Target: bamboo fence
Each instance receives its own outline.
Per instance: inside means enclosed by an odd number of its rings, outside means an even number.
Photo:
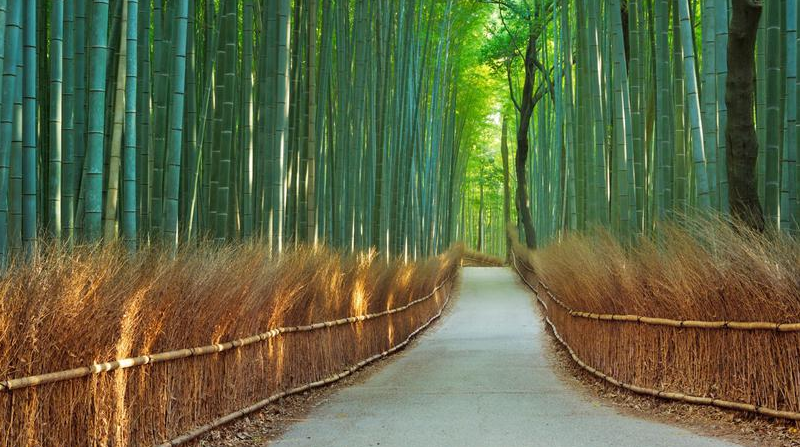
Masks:
[[[503,259],[494,256],[488,255],[478,252],[467,251],[463,254],[461,266],[493,267],[500,267],[505,264]]]
[[[0,391],[10,391],[67,380],[134,367],[217,353],[246,346],[254,343],[263,342],[287,333],[312,331],[325,328],[365,321],[403,311],[427,300],[434,296],[438,291],[453,280],[454,275],[451,276],[435,287],[431,293],[402,306],[375,313],[371,313],[330,321],[316,323],[308,325],[276,328],[263,333],[226,342],[190,348],[186,348],[93,364],[88,366],[7,380],[0,382]]]
[[[448,294],[438,312],[421,326],[408,335],[405,340],[382,352],[363,360],[338,374],[334,374],[323,379],[275,394],[252,405],[219,418],[210,423],[196,428],[185,434],[175,438],[168,442],[159,445],[158,447],[166,447],[180,445],[195,439],[212,430],[247,415],[262,409],[268,405],[288,396],[300,393],[319,387],[334,383],[354,373],[367,365],[390,355],[407,346],[415,336],[419,334],[441,316],[444,309],[450,301],[450,295]]]
[[[535,280],[532,285],[527,276],[535,276],[534,270],[524,262],[519,262],[516,252],[512,251],[514,269],[522,280],[534,293],[544,312],[546,322],[551,328],[555,337],[566,349],[577,364],[590,373],[616,386],[638,393],[682,402],[761,414],[765,416],[799,421],[800,414],[800,353],[798,349],[800,324],[789,323],[676,320],[632,315],[600,314],[576,311],[557,298],[541,281]],[[692,388],[690,392],[667,391],[667,388]],[[719,397],[727,394],[734,397]],[[634,323],[622,325],[616,323]]]
[[[60,371],[10,379],[0,382],[0,409],[5,415],[0,426],[0,445],[153,445],[172,439],[162,445],[177,445],[193,439],[214,428],[257,410],[284,397],[339,380],[361,368],[406,346],[411,339],[440,316],[450,297],[450,292],[458,272],[458,262],[443,264],[441,281],[425,296],[385,310],[306,325],[275,328],[258,334],[221,343],[136,356]]]

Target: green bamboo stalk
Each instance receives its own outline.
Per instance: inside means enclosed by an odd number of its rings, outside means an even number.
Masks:
[[[673,116],[674,140],[675,149],[673,162],[674,184],[674,209],[680,213],[684,213],[688,210],[689,182],[687,156],[686,126],[687,126],[686,114],[685,75],[682,63],[684,59],[680,33],[681,29],[678,11],[678,2],[683,0],[671,0],[672,10],[672,35],[673,99],[674,112]]]
[[[305,238],[307,242],[316,245],[318,237],[317,233],[316,182],[317,139],[316,141],[317,125],[317,21],[318,6],[316,0],[309,0],[308,23],[308,51],[307,55],[308,85],[308,133],[306,188],[306,204],[307,226],[305,230]]]
[[[656,95],[657,121],[656,130],[657,136],[658,172],[656,190],[659,195],[658,218],[663,219],[668,216],[673,206],[673,178],[672,165],[674,145],[673,140],[675,135],[672,129],[672,101],[670,73],[669,24],[669,0],[655,0],[655,20],[656,76]]]
[[[85,213],[85,237],[90,243],[99,240],[101,235],[102,201],[103,197],[102,191],[105,125],[105,85],[108,57],[108,45],[107,34],[109,11],[109,5],[108,0],[92,0],[92,7],[89,43],[89,59],[88,130],[86,162]]]
[[[23,135],[23,81],[22,77],[24,72],[23,65],[23,48],[21,42],[17,47],[16,59],[17,63],[16,72],[17,79],[14,91],[14,96],[10,170],[10,187],[11,215],[9,232],[12,254],[19,255],[22,251],[22,157]],[[20,43],[22,38],[20,32]]]
[[[137,228],[142,234],[146,241],[146,236],[149,231],[150,223],[151,179],[150,175],[151,145],[150,122],[151,112],[150,105],[151,101],[150,88],[150,61],[151,57],[150,44],[150,1],[146,1],[145,7],[139,8],[138,27],[138,36],[142,36],[137,40],[137,90],[136,110],[137,126],[137,190],[137,201],[138,205]]]
[[[106,190],[105,211],[103,219],[104,229],[104,239],[109,242],[117,237],[117,215],[120,181],[120,175],[122,152],[122,138],[125,116],[126,85],[127,81],[126,73],[127,53],[127,43],[121,46],[117,65],[113,113],[111,145],[108,166],[108,181]],[[121,35],[127,38],[128,16],[128,8],[124,8],[121,20]]]
[[[123,162],[122,233],[125,244],[130,251],[134,251],[138,245],[137,228],[137,132],[136,126],[137,100],[138,48],[139,47],[138,22],[139,13],[138,8],[138,0],[126,0],[127,4],[126,35],[126,70],[125,97],[125,145],[123,155]]]
[[[769,225],[779,225],[780,179],[780,163],[782,148],[781,132],[783,127],[781,123],[783,117],[781,108],[782,94],[781,96],[782,72],[781,64],[782,52],[781,25],[782,19],[781,2],[769,1],[764,5],[765,23],[765,76],[766,90],[764,124],[766,129],[764,137],[764,209],[765,220]]]
[[[166,29],[163,10],[163,0],[154,0],[153,17],[153,33],[154,37],[153,52],[154,57],[153,66],[153,94],[152,98],[153,114],[151,125],[153,154],[151,175],[152,187],[150,206],[150,214],[151,218],[150,229],[153,236],[158,237],[164,235],[165,213],[165,166],[167,154],[167,139],[170,132],[169,126],[171,122],[168,113],[170,94],[169,88],[170,84],[169,62],[172,55],[172,47],[171,36]]]
[[[215,230],[215,237],[218,242],[224,242],[228,236],[228,229],[231,192],[232,150],[234,139],[234,107],[236,67],[236,44],[238,33],[238,22],[235,17],[238,9],[238,0],[227,0],[222,11],[224,15],[222,27],[223,42],[218,59],[221,64],[220,72],[224,76],[221,85],[221,127],[219,133],[222,145],[219,150],[219,159],[215,164],[218,174],[217,198]]]
[[[248,238],[252,236],[254,222],[253,209],[254,167],[253,134],[253,70],[252,66],[253,58],[253,27],[254,9],[252,0],[245,0],[243,7],[243,31],[242,76],[243,80],[242,95],[242,110],[243,134],[244,172],[242,188],[243,192],[243,237]]]
[[[780,228],[785,231],[796,232],[798,228],[798,223],[796,219],[797,186],[796,181],[798,139],[797,135],[798,89],[798,78],[797,74],[798,66],[798,11],[797,4],[793,2],[786,2],[786,33],[785,37],[786,49],[786,74],[785,81],[786,103],[784,109],[784,139],[781,166]]]
[[[621,230],[626,232],[636,228],[635,212],[636,208],[635,185],[633,165],[633,139],[631,121],[631,109],[627,71],[625,67],[625,58],[619,0],[612,0],[610,4],[613,32],[612,37],[614,49],[614,103],[614,133],[616,142],[614,156],[617,161],[618,176],[617,177],[617,184]]]
[[[51,18],[50,29],[50,93],[50,113],[49,124],[50,128],[48,182],[48,198],[47,229],[49,234],[54,240],[59,241],[61,237],[62,224],[61,219],[62,155],[63,98],[64,58],[63,46],[64,42],[64,0],[53,0],[50,5]]]
[[[716,81],[716,99],[718,132],[717,133],[717,165],[718,193],[720,205],[719,209],[724,213],[728,213],[730,209],[728,197],[728,186],[725,139],[725,130],[727,126],[727,107],[725,99],[727,76],[728,17],[728,0],[715,0],[715,45],[716,53],[715,57]]]
[[[703,41],[702,48],[702,85],[701,94],[702,98],[701,115],[703,126],[703,144],[707,159],[707,168],[711,206],[719,211],[719,197],[717,176],[718,172],[717,163],[717,129],[718,117],[716,107],[717,103],[716,98],[717,89],[716,84],[717,79],[715,39],[716,24],[715,1],[706,1],[703,5],[701,20]]]
[[[178,245],[178,204],[179,196],[181,157],[183,130],[185,89],[187,35],[188,29],[188,0],[177,0],[176,9],[175,51],[174,58],[171,107],[170,108],[170,127],[166,165],[164,216],[164,235],[166,242],[176,250]]]
[[[710,196],[711,192],[708,180],[703,134],[703,125],[701,117],[698,93],[692,34],[692,27],[689,14],[688,0],[678,0],[678,8],[681,31],[681,44],[683,53],[684,71],[686,82],[686,103],[688,108],[694,168],[699,206],[706,209],[711,206]]]
[[[38,123],[37,114],[37,41],[36,37],[37,23],[37,17],[36,0],[25,1],[23,33],[23,103],[22,184],[22,238],[24,251],[27,258],[31,259],[36,253],[37,236],[37,130]]]
[[[273,152],[274,159],[272,177],[272,211],[273,215],[272,222],[272,249],[275,254],[283,251],[283,226],[285,197],[282,186],[285,176],[285,167],[286,145],[288,140],[287,131],[289,108],[289,83],[290,79],[289,64],[289,52],[291,29],[290,20],[290,0],[277,0],[277,58],[275,132]]]
[[[645,206],[646,202],[645,189],[645,111],[644,97],[645,91],[644,55],[645,49],[641,44],[644,27],[644,20],[641,9],[641,0],[629,0],[628,5],[629,24],[630,32],[629,88],[631,119],[630,127],[632,136],[631,140],[633,159],[633,174],[635,185],[635,218],[636,226],[641,232],[644,228],[645,222]]]
[[[198,140],[198,85],[202,85],[202,68],[197,65],[198,58],[197,33],[198,24],[197,15],[197,6],[195,2],[189,2],[188,26],[187,31],[187,65],[186,69],[187,77],[185,106],[186,110],[184,139],[186,146],[183,168],[185,172],[182,176],[182,195],[180,203],[181,217],[184,221],[186,240],[190,242],[197,238],[199,221],[197,213],[193,213],[192,205],[197,189],[200,172],[199,163],[202,157]]]
[[[64,20],[63,89],[63,158],[61,188],[61,211],[62,224],[61,229],[62,237],[70,247],[74,242],[73,231],[74,226],[75,182],[75,68],[75,0],[64,0]]]
[[[10,0],[5,18],[7,23],[1,30],[4,37],[3,54],[2,96],[0,106],[0,266],[4,267],[8,265],[10,256],[9,231],[9,196],[12,135],[12,128],[15,105],[15,94],[20,83],[17,67],[21,43],[22,0]]]

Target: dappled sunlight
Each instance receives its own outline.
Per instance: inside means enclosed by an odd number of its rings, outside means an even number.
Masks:
[[[363,315],[367,313],[368,303],[365,294],[365,288],[363,279],[359,279],[355,282],[352,294],[351,309],[351,315]]]
[[[139,313],[142,308],[142,303],[147,293],[147,290],[138,290],[130,299],[121,320],[119,332],[120,334],[115,357],[119,359],[131,356],[131,348],[134,342],[133,338],[136,324],[139,324]],[[114,430],[113,437],[113,444],[118,445],[124,445],[128,424],[128,417],[126,397],[127,385],[127,374],[117,373],[114,376],[113,394],[114,392],[114,418],[111,424]]]
[[[285,354],[284,349],[285,344],[283,339],[279,338],[274,338],[269,340],[268,345],[269,346],[268,355],[271,364],[269,373],[277,377],[284,377]]]
[[[388,322],[387,331],[387,338],[390,346],[393,346],[395,343],[395,335],[394,324],[391,318],[390,318]]]

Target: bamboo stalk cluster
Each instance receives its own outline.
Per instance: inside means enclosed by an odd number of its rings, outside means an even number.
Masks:
[[[446,249],[452,240],[453,188],[463,164],[460,145],[465,122],[457,119],[457,79],[462,68],[454,56],[467,37],[462,29],[467,16],[456,12],[452,1],[428,5],[428,1],[350,0],[147,0],[0,0],[0,116],[0,259],[5,263],[18,253],[34,254],[39,240],[67,243],[123,240],[130,249],[161,242],[174,246],[202,239],[229,241],[259,237],[276,253],[297,242],[326,243],[349,250],[377,247],[387,254],[429,255]]]
[[[564,1],[561,8],[571,12],[560,24],[563,53],[555,55],[556,63],[570,66],[575,62],[574,83],[563,86],[576,94],[562,94],[555,102],[556,113],[567,116],[565,158],[553,167],[567,173],[562,197],[539,199],[543,206],[559,211],[564,228],[585,229],[597,222],[622,231],[645,231],[653,227],[655,221],[701,209],[729,213],[726,129],[727,124],[726,87],[730,6],[726,0],[695,2],[684,0],[635,0],[605,3],[579,0],[573,7]],[[759,135],[758,183],[760,199],[768,225],[796,232],[799,218],[797,148],[797,3],[764,2],[765,12],[760,23],[756,68],[758,97],[755,117]],[[568,26],[577,31],[570,38]]]
[[[173,257],[171,250],[148,250],[131,257],[121,245],[99,249],[77,248],[68,254],[52,253],[46,263],[12,270],[0,286],[6,298],[0,304],[0,375],[13,380],[95,364],[95,373],[48,383],[29,380],[0,392],[0,402],[10,410],[0,429],[0,441],[9,445],[151,445],[164,442],[267,398],[337,375],[401,343],[442,309],[460,263],[460,249],[420,263],[387,263],[371,255],[343,255],[323,249],[292,251],[275,261],[263,243],[239,247],[205,247],[179,250]],[[287,328],[278,336],[252,335],[276,326]],[[114,371],[107,359],[127,359]]]
[[[660,222],[678,216],[715,212],[724,215],[731,213],[729,175],[753,178],[764,218],[755,221],[796,234],[800,217],[800,166],[797,162],[798,141],[798,19],[797,2],[755,1],[758,11],[763,6],[756,43],[755,80],[741,79],[740,84],[755,84],[756,95],[753,116],[757,128],[758,158],[754,172],[728,160],[740,140],[739,127],[753,124],[736,122],[732,141],[727,141],[728,119],[727,89],[729,40],[732,9],[730,0],[554,0],[538,2],[509,1],[491,2],[490,8],[504,19],[489,20],[492,37],[484,46],[497,78],[509,78],[510,96],[502,109],[516,129],[526,128],[532,149],[525,162],[525,185],[530,194],[528,202],[540,247],[568,232],[603,225],[621,235],[651,232]],[[530,122],[509,104],[520,99],[525,77],[532,78],[535,103]],[[534,69],[524,67],[524,44],[529,38],[534,44]],[[504,236],[504,229],[483,221],[471,224],[484,226],[494,236]],[[492,215],[500,215],[500,199],[493,199]],[[749,154],[737,154],[743,165]],[[732,99],[743,95],[731,91]]]

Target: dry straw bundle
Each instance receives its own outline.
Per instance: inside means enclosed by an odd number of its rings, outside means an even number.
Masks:
[[[800,243],[781,234],[758,234],[721,222],[697,221],[666,226],[654,240],[641,240],[626,246],[602,230],[589,234],[567,236],[562,242],[532,253],[515,244],[516,264],[525,281],[536,287],[549,321],[581,365],[605,379],[639,392],[796,419],[800,418],[800,324],[800,270]]]
[[[460,248],[433,259],[416,263],[387,262],[370,254],[346,256],[322,248],[297,250],[272,260],[263,245],[190,248],[174,257],[155,249],[130,257],[120,248],[80,249],[68,255],[52,251],[32,267],[14,268],[0,280],[0,380],[24,377],[148,354],[230,342],[281,327],[301,326],[398,308],[430,293],[437,285],[445,284],[430,298],[401,311],[362,321],[300,332],[291,332],[221,352],[175,359],[0,393],[0,446],[124,445],[154,445],[271,396],[343,372],[363,360],[394,347],[441,310],[460,261]]]

